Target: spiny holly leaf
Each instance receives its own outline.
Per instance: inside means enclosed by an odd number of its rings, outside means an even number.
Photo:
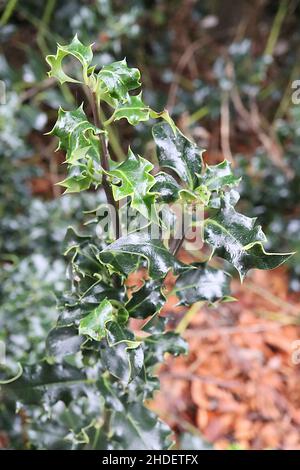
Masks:
[[[213,253],[230,262],[239,272],[241,279],[243,279],[249,269],[253,268],[264,269],[272,269],[280,265],[290,257],[293,253],[281,254],[269,253],[265,252],[262,242],[267,241],[260,225],[256,225],[256,218],[249,218],[237,212],[230,204],[227,199],[223,199],[221,208],[213,218],[209,218],[205,220],[205,241],[213,247]]]
[[[79,351],[81,346],[87,339],[78,335],[77,329],[73,327],[57,327],[52,329],[47,337],[46,346],[48,354],[57,358],[63,358],[68,355],[73,354]]]
[[[175,124],[173,120],[169,114],[168,110],[164,109],[163,111],[159,112],[157,112],[152,109],[150,109],[150,118],[155,119],[162,119],[167,122],[172,129],[174,134],[178,133],[177,132],[177,129]]]
[[[97,341],[99,341],[105,337],[106,337],[108,330],[107,324],[110,322],[117,322],[126,323],[128,316],[126,309],[116,310],[111,303],[106,298],[95,309],[86,316],[80,320],[79,327],[79,335],[85,335]]]
[[[127,160],[123,162],[108,172],[109,175],[118,179],[123,184],[119,185],[112,182],[113,196],[116,201],[120,200],[126,197],[131,197],[131,207],[135,209],[143,215],[147,219],[157,223],[157,216],[154,205],[155,199],[155,194],[150,191],[155,182],[154,178],[150,173],[154,166],[147,160],[139,156],[135,156],[133,152],[129,148]]]
[[[89,235],[77,233],[75,229],[71,226],[70,225],[67,229],[66,234],[64,238],[63,245],[63,250],[65,257],[68,253],[68,252],[72,250],[77,249],[81,246],[85,245],[92,241],[91,236]]]
[[[100,303],[106,298],[120,302],[124,302],[125,296],[125,289],[123,285],[118,289],[101,281],[97,281],[88,288],[87,291],[82,294],[74,295],[70,298],[62,299],[61,303],[60,312],[57,324],[59,326],[70,326],[77,323],[84,317],[99,306]]]
[[[110,346],[109,344],[104,345],[101,351],[101,357],[103,364],[109,371],[113,375],[126,384],[133,380],[142,370],[144,363],[144,358],[143,349],[140,343],[132,341],[132,343],[124,342],[119,343],[114,346]]]
[[[167,319],[156,314],[154,314],[144,325],[142,328],[143,331],[152,335],[155,334],[161,334],[165,332],[167,321]]]
[[[169,439],[171,432],[167,425],[163,423],[147,408],[140,402],[133,403],[129,401],[120,399],[120,391],[104,378],[100,378],[99,385],[100,392],[112,414],[110,422],[109,433],[114,443],[114,449],[119,450],[123,449],[134,450],[154,450],[167,449],[171,443]]]
[[[161,167],[164,168],[169,168],[175,172],[189,187],[190,189],[194,189],[197,185],[198,181],[198,177],[197,175],[201,173],[202,165],[202,151],[193,143],[190,141],[176,128],[176,134],[169,125],[165,123],[160,123],[153,126],[153,135],[157,148],[158,159]]]
[[[76,396],[76,393],[84,393],[83,385],[89,382],[84,372],[70,365],[66,364],[52,365],[45,362],[40,363],[24,367],[22,376],[14,382],[2,388],[4,393],[14,397],[23,403],[34,404],[42,401],[55,402],[60,399],[67,402]]]
[[[224,189],[225,186],[231,188],[238,185],[242,178],[237,177],[232,173],[231,164],[226,160],[225,160],[219,164],[212,166],[206,165],[205,171],[203,175],[201,175],[200,179],[203,185],[204,185],[211,191]]]
[[[134,96],[129,96],[125,103],[120,103],[110,119],[107,122],[107,124],[113,121],[119,120],[123,118],[127,119],[130,124],[135,126],[140,122],[149,120],[150,114],[150,109],[142,100],[142,93],[138,94],[140,95]]]
[[[115,412],[112,417],[111,424],[111,428],[117,432],[115,439],[119,442],[119,449],[136,450],[161,450],[168,449],[171,443],[169,439],[170,433],[170,429],[163,423],[149,410],[145,406],[140,403],[129,403],[124,410],[126,412]]]
[[[144,342],[145,346],[145,362],[147,367],[150,367],[162,362],[163,362],[165,353],[169,353],[175,356],[182,354],[186,354],[188,351],[188,346],[185,340],[179,335],[170,331],[165,333],[159,334],[154,334],[145,338]]]
[[[125,343],[128,347],[133,348],[140,346],[140,342],[135,340],[135,338],[131,331],[125,328],[124,327],[119,318],[118,321],[115,321],[109,324],[109,328],[107,330],[107,339],[110,346],[114,346],[118,344]],[[124,312],[122,315],[128,319],[128,312],[123,308]],[[122,316],[121,319],[122,321]]]
[[[49,133],[49,135],[56,135],[59,139],[58,149],[66,150],[66,162],[69,164],[76,165],[81,159],[90,157],[96,162],[100,161],[98,140],[95,136],[102,131],[89,122],[83,109],[83,103],[76,110],[70,111],[65,111],[61,108],[59,109],[57,122],[53,128]]]
[[[188,267],[176,259],[164,246],[160,240],[152,239],[150,235],[146,233],[133,233],[126,236],[122,237],[113,243],[109,245],[100,253],[99,257],[102,262],[110,265],[118,271],[119,257],[121,254],[124,258],[125,253],[144,258],[147,262],[150,276],[154,279],[159,279],[165,277],[169,270],[176,272],[187,269]]]
[[[230,300],[230,278],[228,274],[219,269],[215,269],[205,265],[205,263],[199,263],[192,265],[197,269],[192,269],[180,275],[177,280],[175,286],[175,291],[179,299],[181,304],[187,305],[191,305],[199,301],[207,301],[211,303],[222,300]]]
[[[62,181],[58,183],[61,186],[65,188],[64,194],[71,193],[76,193],[89,189],[91,185],[93,182],[93,178],[84,171],[81,174],[72,176],[69,176]]]
[[[155,177],[155,183],[152,189],[153,192],[157,192],[159,195],[159,200],[168,203],[173,202],[179,199],[179,193],[181,186],[177,182],[174,177],[164,172],[159,172]]]
[[[231,206],[235,207],[238,202],[240,198],[240,195],[237,190],[233,189],[230,189],[229,191],[225,193],[221,191],[222,192],[218,193],[213,191],[210,198],[208,205],[211,209],[215,210],[216,209],[220,209],[223,204],[223,200],[225,199]]]
[[[158,281],[145,281],[145,282],[142,288],[132,294],[132,296],[126,305],[126,309],[131,317],[138,318],[146,318],[152,315],[157,312],[159,312],[165,302],[165,298],[161,291],[161,285]]]
[[[109,252],[109,251],[98,253],[97,257],[105,266],[111,273],[117,273],[123,276],[127,276],[134,271],[137,270],[141,262],[140,256],[126,252],[123,252],[120,250],[114,251]],[[125,238],[127,237],[122,237],[121,240]]]
[[[199,185],[194,191],[195,194],[200,203],[204,204],[205,206],[208,205],[211,195],[211,191],[204,185]]]
[[[202,185],[201,185],[194,190],[184,189],[180,189],[179,194],[179,199],[187,203],[196,203],[204,205],[207,205],[210,199],[211,193],[207,188],[206,186]]]
[[[62,66],[62,62],[65,57],[69,55],[76,58],[81,64],[83,68],[83,74],[87,80],[87,73],[89,65],[93,58],[92,46],[86,46],[82,44],[76,34],[75,36],[70,44],[63,46],[58,44],[57,52],[56,55],[49,55],[45,58],[50,67],[50,71],[48,73],[49,77],[54,77],[58,79],[61,84],[67,82],[80,83],[80,81],[71,77],[65,73]]]
[[[100,94],[102,99],[106,100],[109,104],[117,106],[119,102],[124,103],[128,100],[128,92],[141,86],[140,79],[140,73],[138,69],[134,68],[129,68],[125,58],[121,61],[115,62],[103,67],[98,74],[97,78]]]

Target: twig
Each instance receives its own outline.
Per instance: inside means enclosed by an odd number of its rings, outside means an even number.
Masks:
[[[288,178],[290,178],[294,175],[292,171],[283,160],[283,152],[272,127],[265,122],[265,124],[268,128],[269,134],[263,130],[261,120],[256,103],[252,100],[251,111],[247,110],[242,101],[236,84],[232,89],[230,94],[234,106],[237,112],[240,116],[257,136],[266,151],[268,156],[275,165],[282,169]]]
[[[281,30],[282,25],[288,9],[289,0],[282,0],[279,2],[279,6],[270,32],[267,43],[264,53],[264,55],[272,56],[275,47]]]
[[[21,103],[22,103],[32,98],[40,92],[41,92],[55,85],[56,81],[56,79],[52,77],[46,79],[25,91],[21,93],[20,98]]]
[[[185,238],[185,234],[183,234],[183,236],[179,239],[173,239],[173,242],[170,248],[170,250],[175,257],[176,255],[179,251],[184,242]]]
[[[113,196],[112,190],[107,180],[107,176],[106,174],[109,170],[109,153],[107,145],[106,139],[103,133],[99,133],[99,139],[101,164],[104,171],[102,178],[102,184],[107,198],[107,202],[114,208],[114,215],[113,219],[115,235],[116,239],[120,238],[121,234],[121,228],[118,207],[118,205]],[[102,125],[100,117],[99,104],[95,93],[93,93],[91,102],[94,121],[95,125],[98,129],[102,129]]]
[[[179,60],[175,70],[175,72],[168,96],[167,101],[166,107],[170,113],[171,113],[175,105],[177,92],[178,90],[181,74],[185,68],[189,63],[191,59],[197,50],[206,46],[213,42],[216,39],[220,39],[223,37],[225,37],[232,32],[235,32],[235,28],[232,27],[225,31],[221,31],[217,33],[215,33],[214,37],[200,38],[191,43],[186,49]]]
[[[298,60],[297,60],[293,68],[281,100],[277,109],[272,123],[272,127],[274,128],[276,121],[282,117],[286,112],[290,106],[291,98],[291,91],[292,83],[299,75],[299,69],[300,69]],[[299,57],[299,50],[296,56],[297,57]]]
[[[2,15],[0,19],[0,26],[2,27],[6,25],[8,23],[9,19],[13,13],[13,12],[16,7],[18,0],[9,0]]]
[[[196,302],[196,303],[192,305],[190,309],[186,312],[182,319],[179,323],[176,329],[176,333],[181,334],[183,334],[187,329],[189,325],[195,316],[199,311],[200,307],[202,306],[204,302]]]

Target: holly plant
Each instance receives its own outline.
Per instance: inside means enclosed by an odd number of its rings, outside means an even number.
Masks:
[[[210,304],[230,300],[230,275],[222,269],[236,269],[242,280],[251,268],[272,269],[286,261],[292,254],[267,253],[264,246],[266,239],[260,224],[235,210],[239,195],[236,188],[240,180],[233,173],[228,160],[213,166],[205,165],[202,157],[203,151],[177,128],[167,111],[155,112],[143,100],[139,69],[129,67],[125,59],[99,67],[93,63],[92,45],[86,46],[76,37],[66,46],[58,45],[57,52],[46,59],[50,67],[49,75],[60,82],[82,87],[87,100],[74,110],[59,109],[57,121],[50,133],[58,138],[58,148],[66,154],[67,177],[60,183],[68,194],[94,189],[103,192],[102,203],[89,211],[89,219],[79,233],[70,227],[65,238],[65,255],[68,261],[67,273],[69,288],[59,300],[59,313],[57,323],[48,336],[46,354],[43,360],[37,364],[23,365],[23,369],[3,387],[4,392],[13,397],[30,418],[27,423],[30,446],[34,448],[39,425],[48,436],[37,445],[92,449],[169,449],[172,443],[170,430],[146,405],[158,387],[157,365],[163,361],[166,353],[176,355],[186,353],[187,345],[180,335],[170,329],[167,316],[160,313],[169,293],[165,281],[167,276],[180,304],[188,308],[197,302]],[[128,148],[126,159],[118,160],[111,150],[111,126],[124,119],[138,130],[146,128],[139,123],[151,122],[156,158],[148,159],[135,153],[134,145]],[[199,262],[188,264],[178,257],[181,246],[196,251]],[[187,219],[190,226],[183,226],[182,219]],[[191,231],[196,241],[187,236]]]

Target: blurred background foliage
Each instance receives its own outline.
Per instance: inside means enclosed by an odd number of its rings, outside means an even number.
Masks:
[[[61,253],[64,234],[69,223],[79,226],[83,223],[82,212],[96,206],[96,194],[63,196],[56,182],[62,179],[64,155],[54,152],[56,144],[52,137],[44,135],[53,125],[58,107],[68,108],[81,103],[82,93],[77,87],[72,94],[64,85],[59,86],[47,76],[46,55],[55,51],[55,42],[68,43],[76,32],[82,42],[94,43],[97,63],[103,64],[126,57],[130,65],[140,68],[143,76],[145,101],[158,110],[167,107],[182,130],[207,150],[205,157],[206,162],[215,163],[227,158],[233,161],[237,172],[243,175],[241,205],[246,214],[259,217],[273,249],[281,251],[300,250],[300,107],[291,102],[292,81],[300,77],[300,6],[297,0],[242,0],[238,2],[226,0],[127,0],[46,0],[0,1],[0,79],[6,84],[6,103],[0,106],[0,338],[6,342],[9,361],[32,363],[44,355],[44,340],[56,318],[56,295],[64,288],[65,266]],[[68,446],[63,439],[70,419],[75,420],[88,405],[79,402],[66,416],[65,410],[59,409],[50,429],[36,424],[44,419],[39,410],[32,411],[36,429],[30,428],[32,446],[61,447]],[[25,447],[29,438],[24,429],[21,411],[15,418],[13,404],[0,401],[0,447]],[[123,122],[112,130],[112,153],[122,157],[129,141],[134,139],[134,149],[151,159],[152,153],[149,130],[141,124],[139,135]],[[300,254],[292,258],[289,267],[290,290],[300,292]],[[86,414],[95,412],[91,402]]]

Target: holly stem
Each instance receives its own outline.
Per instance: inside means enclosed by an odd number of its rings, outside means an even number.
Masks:
[[[105,192],[108,204],[114,208],[115,217],[113,217],[114,231],[116,239],[120,238],[121,234],[121,227],[119,213],[119,208],[118,203],[114,199],[111,187],[107,179],[107,174],[105,173],[109,171],[109,161],[110,157],[106,139],[104,132],[98,135],[100,149],[101,163],[103,170],[102,184]],[[103,128],[100,116],[100,104],[97,98],[96,93],[92,93],[92,100],[91,100],[93,116],[95,126],[99,129]]]

